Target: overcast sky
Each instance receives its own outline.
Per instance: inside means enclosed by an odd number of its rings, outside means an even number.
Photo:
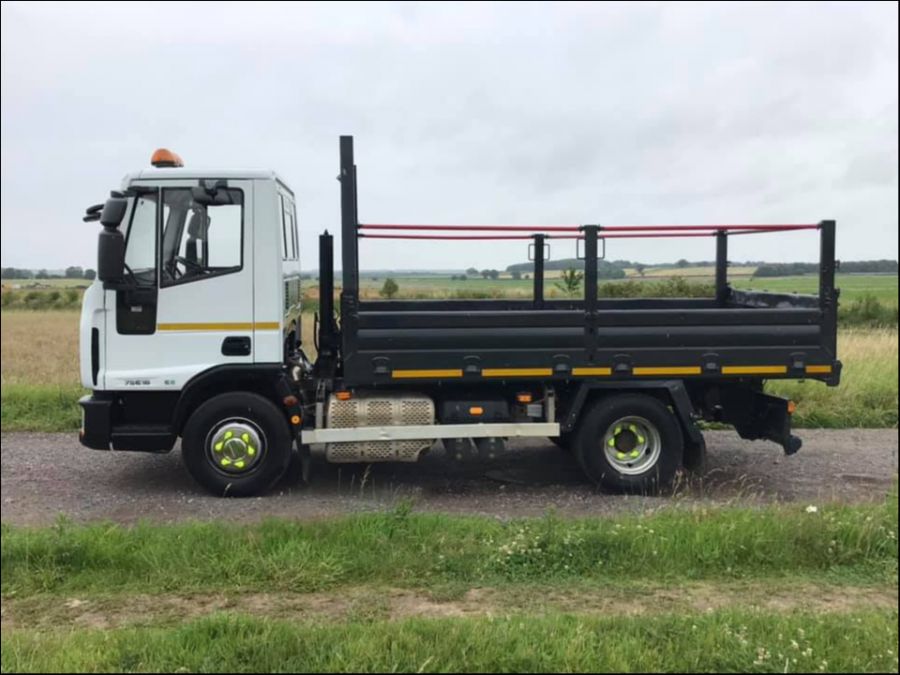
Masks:
[[[839,258],[898,257],[898,4],[576,4],[354,4],[288,5],[211,3],[167,5],[136,3],[62,4],[2,3],[2,265],[27,267],[95,266],[97,223],[81,223],[84,207],[103,200],[127,172],[148,166],[152,150],[163,145],[180,153],[188,166],[273,168],[297,193],[304,267],[317,266],[316,234],[339,226],[338,134],[355,134],[362,222],[541,224],[588,223],[603,224],[809,222],[837,218]],[[362,268],[432,268],[499,267],[526,259],[524,242],[457,243],[368,242],[361,249]],[[815,260],[818,244],[810,234],[742,236],[731,249],[731,259]],[[653,262],[714,257],[711,240],[609,242],[608,258]],[[557,243],[552,258],[573,256],[574,243]]]

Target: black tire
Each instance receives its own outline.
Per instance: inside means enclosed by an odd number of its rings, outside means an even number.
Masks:
[[[241,497],[257,495],[269,489],[285,474],[292,457],[292,441],[289,426],[284,414],[268,399],[252,392],[229,392],[210,399],[197,408],[187,421],[182,434],[182,456],[189,472],[198,483],[214,495]],[[253,447],[253,464],[243,473],[232,474],[217,465],[213,448],[214,433],[227,428],[228,424],[247,427],[258,434],[254,442],[259,448]]]
[[[621,394],[601,399],[584,412],[574,439],[574,451],[581,468],[592,482],[612,491],[645,494],[652,494],[671,483],[682,464],[684,451],[684,440],[680,425],[674,415],[664,403],[654,397],[637,394]],[[631,435],[643,443],[645,435],[649,441],[634,448],[642,453],[630,467],[624,464],[631,458],[616,447],[610,448],[609,455],[623,455],[622,459],[607,456],[606,444],[611,440],[618,444],[619,434],[609,438],[616,429],[622,429],[621,420],[640,420],[647,423],[648,433]],[[651,446],[658,449],[652,453]],[[624,433],[632,433],[626,428]]]

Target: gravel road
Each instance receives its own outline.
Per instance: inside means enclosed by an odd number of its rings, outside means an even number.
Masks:
[[[206,495],[187,475],[177,450],[168,455],[94,451],[80,447],[75,434],[0,433],[0,464],[2,468],[2,522],[32,526],[51,523],[62,513],[76,521],[104,520],[129,523],[142,519],[157,521],[208,520],[252,521],[271,516],[315,518],[334,514],[381,509],[403,499],[411,499],[418,510],[492,515],[502,517],[544,514],[550,509],[565,515],[603,515],[626,511],[642,511],[703,503],[797,501],[814,504],[833,499],[856,501],[881,498],[896,481],[898,465],[898,431],[889,430],[800,430],[805,446],[796,456],[785,457],[778,445],[743,441],[730,431],[706,432],[710,463],[704,473],[687,476],[671,494],[659,497],[606,495],[585,483],[572,458],[545,439],[518,441],[497,461],[461,463],[448,459],[439,445],[418,464],[377,464],[368,469],[315,462],[310,485],[301,483],[295,471],[264,498],[222,499]]]

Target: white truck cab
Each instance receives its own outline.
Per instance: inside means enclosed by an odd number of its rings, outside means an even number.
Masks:
[[[86,219],[103,221],[99,265],[104,265],[104,235],[117,250],[124,245],[124,264],[117,281],[96,280],[85,293],[80,330],[82,384],[95,392],[90,401],[84,401],[85,415],[109,416],[108,423],[84,427],[105,432],[83,440],[105,448],[170,450],[176,438],[166,423],[186,386],[203,376],[213,385],[217,378],[236,378],[246,366],[283,368],[286,353],[299,345],[300,293],[300,265],[294,192],[273,172],[260,170],[200,170],[184,168],[178,156],[164,149],[153,154],[153,168],[125,175],[120,191],[114,193],[103,214],[121,218],[119,225],[100,218],[101,206],[91,208]],[[146,415],[147,406],[159,415]],[[140,407],[146,412],[130,415]]]

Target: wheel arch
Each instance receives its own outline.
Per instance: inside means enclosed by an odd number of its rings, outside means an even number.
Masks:
[[[195,376],[185,385],[173,411],[172,424],[175,434],[181,435],[188,418],[202,403],[219,394],[238,391],[245,391],[259,394],[279,406],[277,384],[284,368],[279,364],[233,364],[214,367]]]
[[[689,469],[700,468],[705,461],[706,453],[705,440],[696,423],[697,416],[683,380],[653,380],[652,381],[620,382],[587,381],[580,384],[565,409],[564,416],[560,421],[560,429],[562,433],[574,431],[585,408],[598,399],[622,393],[641,393],[655,397],[672,408],[684,436],[684,466]]]

